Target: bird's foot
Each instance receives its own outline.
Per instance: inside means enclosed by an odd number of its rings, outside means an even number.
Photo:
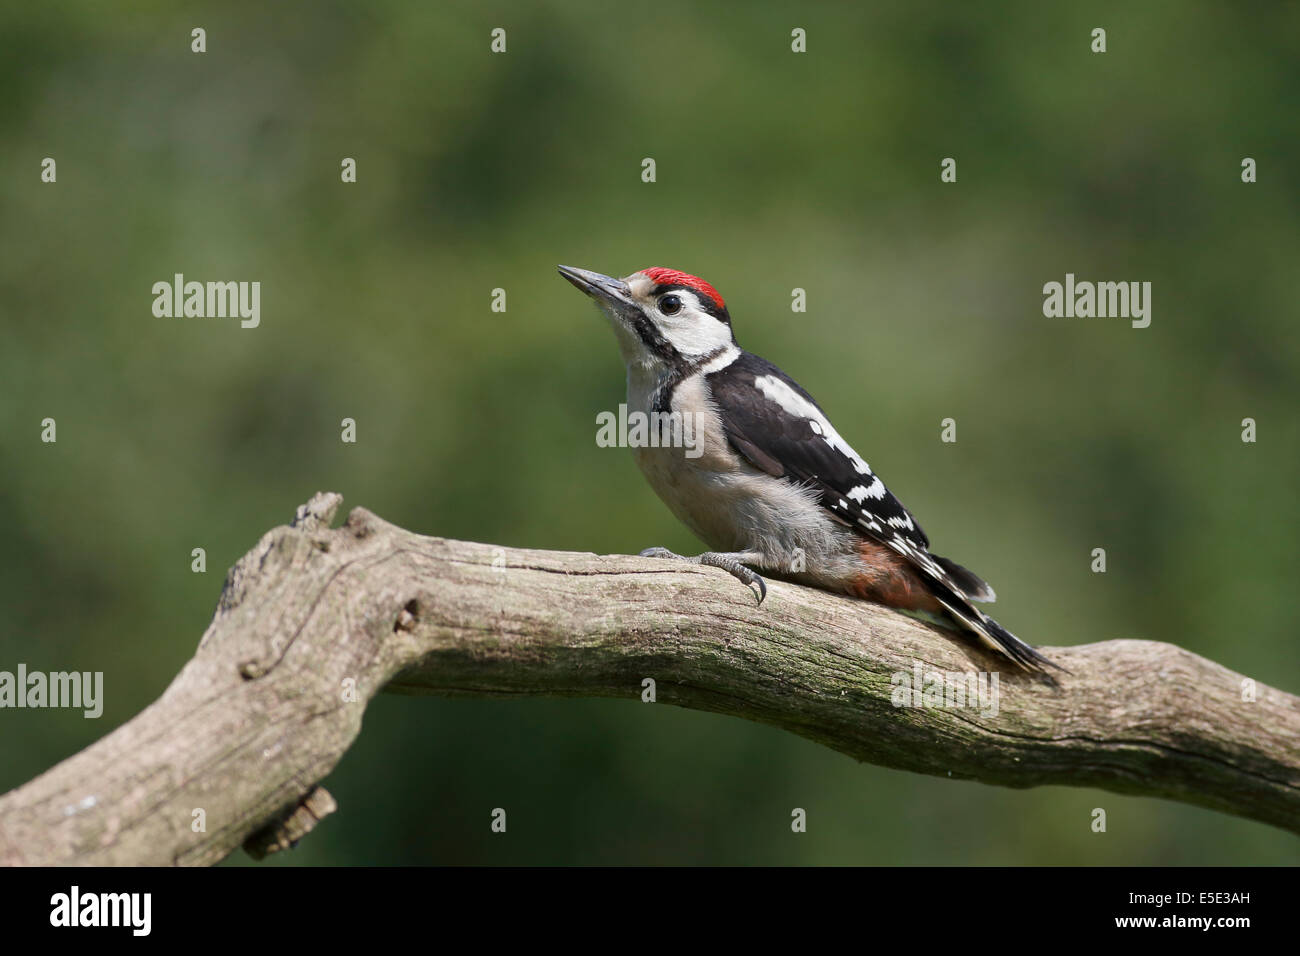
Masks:
[[[661,547],[651,547],[640,552],[640,556],[653,558],[674,559],[719,568],[728,572],[748,587],[758,586],[758,602],[760,606],[766,596],[766,585],[762,577],[742,562],[754,556],[744,553],[734,554],[730,553],[708,552],[694,556],[683,556]]]

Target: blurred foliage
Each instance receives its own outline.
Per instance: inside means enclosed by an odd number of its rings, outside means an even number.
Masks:
[[[1297,329],[1300,6],[1187,3],[1044,5],[692,3],[340,3],[32,4],[0,7],[0,521],[0,668],[105,670],[107,705],[99,722],[64,712],[0,711],[0,791],[18,785],[127,720],[155,698],[194,650],[229,565],[319,488],[417,531],[510,545],[625,553],[653,545],[699,550],[645,485],[627,452],[595,447],[595,414],[622,401],[623,372],[608,329],[553,268],[558,261],[621,275],[657,263],[705,275],[727,296],[740,341],[801,380],[930,532],[937,550],[975,568],[999,589],[998,618],[1035,644],[1071,644],[1125,637],[1171,641],[1293,693],[1300,691],[1296,635]],[[1297,842],[1265,826],[1170,803],[1073,789],[1005,790],[872,768],[762,725],[626,701],[450,701],[384,697],[370,706],[362,736],[327,783],[343,808],[283,863],[1295,863]],[[262,324],[153,318],[151,284],[173,275],[262,282]],[[1153,323],[1043,318],[1041,287],[1064,276],[1153,282]],[[488,833],[494,806],[509,809],[509,835]],[[792,806],[809,810],[809,833],[788,832]],[[1089,831],[1092,807],[1108,808],[1109,834]],[[359,183],[339,183],[343,156],[358,159]],[[345,415],[359,422],[358,445],[338,441]],[[1259,161],[1259,183],[1240,182],[1241,157]],[[508,53],[489,53],[489,31],[507,28]],[[809,312],[790,313],[791,288],[808,289]],[[808,30],[808,54],[789,52],[793,26]],[[1108,29],[1108,53],[1089,52],[1092,27]],[[1109,573],[1089,572],[1092,548],[1107,548]],[[58,420],[58,444],[38,441],[43,417]],[[58,160],[57,185],[38,181],[44,156]],[[958,443],[939,442],[940,419],[958,420]],[[191,27],[207,29],[208,53],[190,53]],[[958,159],[958,183],[939,183],[944,156]],[[190,573],[193,547],[208,549],[208,574]],[[507,289],[508,312],[489,311],[490,289]],[[1245,416],[1258,420],[1258,444],[1239,441]],[[644,156],[657,159],[658,183],[640,182]]]

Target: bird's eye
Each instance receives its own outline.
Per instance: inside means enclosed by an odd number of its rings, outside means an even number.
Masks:
[[[679,312],[682,307],[682,302],[679,296],[670,294],[662,297],[659,301],[658,306],[660,311],[665,315],[673,315]]]

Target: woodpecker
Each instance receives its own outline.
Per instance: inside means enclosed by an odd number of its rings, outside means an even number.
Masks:
[[[558,273],[597,302],[612,324],[627,371],[627,401],[629,413],[689,416],[695,429],[692,455],[680,447],[633,447],[634,458],[656,493],[676,516],[712,550],[689,558],[661,548],[646,548],[642,556],[688,561],[724,569],[756,591],[760,605],[768,591],[759,571],[792,581],[954,621],[1029,671],[1058,666],[974,606],[995,600],[994,590],[977,575],[953,561],[931,553],[929,539],[917,521],[838,432],[809,393],[771,362],[738,347],[724,299],[711,284],[693,275],[655,266],[621,278],[561,265]]]

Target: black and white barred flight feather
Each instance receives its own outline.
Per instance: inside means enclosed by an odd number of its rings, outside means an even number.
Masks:
[[[945,558],[929,553],[929,539],[917,521],[835,429],[811,395],[773,363],[751,353],[743,352],[733,363],[707,376],[713,400],[718,404],[729,441],[750,463],[774,477],[806,485],[818,491],[822,506],[838,521],[895,551],[921,572],[936,599],[960,623],[1004,650],[1012,658],[1026,667],[1057,666],[973,605],[975,601],[995,601],[993,589],[971,571]]]

